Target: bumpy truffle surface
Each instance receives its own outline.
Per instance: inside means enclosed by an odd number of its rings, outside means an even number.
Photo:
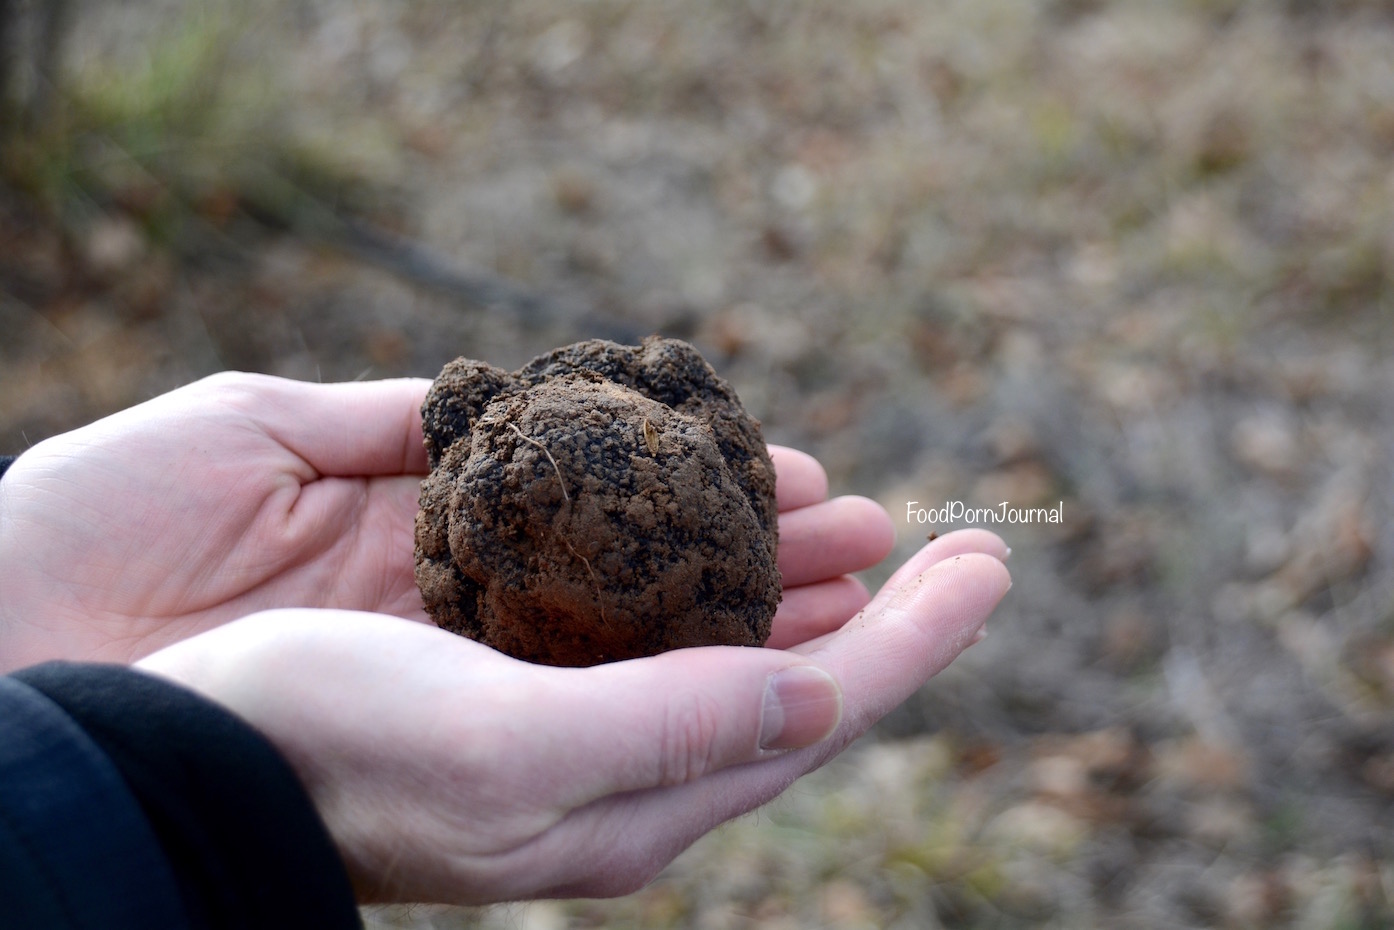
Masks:
[[[416,575],[428,612],[438,625],[525,660],[554,665],[585,666],[698,645],[763,645],[782,589],[776,562],[777,526],[773,467],[756,422],[695,349],[682,341],[654,337],[635,348],[595,339],[554,350],[512,373],[463,357],[447,365],[433,384],[422,411],[431,475],[423,482],[416,526]]]

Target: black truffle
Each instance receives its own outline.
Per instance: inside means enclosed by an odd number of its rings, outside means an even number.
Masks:
[[[422,410],[431,474],[423,483],[416,526],[416,575],[428,612],[438,625],[527,661],[581,667],[700,644],[762,645],[768,637],[782,587],[776,563],[777,527],[774,469],[756,422],[693,347],[681,341],[652,337],[636,348],[595,339],[556,349],[511,374],[485,363],[461,358],[447,365],[433,384]]]

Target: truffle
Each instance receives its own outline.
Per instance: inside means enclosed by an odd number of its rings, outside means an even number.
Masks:
[[[421,411],[431,474],[423,481],[416,525],[415,574],[428,612],[437,625],[529,662],[582,667],[696,645],[763,645],[780,599],[774,469],[756,421],[692,345],[653,336],[635,348],[596,339],[559,348],[511,373],[464,357],[448,364],[433,384]]]

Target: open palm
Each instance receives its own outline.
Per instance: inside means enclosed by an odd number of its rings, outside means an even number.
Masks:
[[[420,379],[322,385],[231,372],[213,376],[34,447],[19,458],[0,484],[0,560],[5,596],[0,602],[0,670],[54,658],[131,661],[174,642],[258,610],[280,607],[332,607],[427,619],[413,577],[413,520],[426,463],[419,410],[430,382]],[[818,463],[800,452],[775,448],[781,530],[779,561],[786,588],[771,646],[791,645],[836,628],[866,603],[867,590],[845,574],[875,564],[890,550],[893,534],[889,519],[876,504],[856,497],[826,501],[827,481]]]

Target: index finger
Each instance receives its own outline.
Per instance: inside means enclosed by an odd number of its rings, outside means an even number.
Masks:
[[[426,378],[319,384],[261,375],[235,374],[206,379],[207,388],[222,395],[219,399],[243,413],[258,429],[303,460],[320,476],[347,477],[426,474],[428,468],[423,440],[420,409],[430,382]]]

